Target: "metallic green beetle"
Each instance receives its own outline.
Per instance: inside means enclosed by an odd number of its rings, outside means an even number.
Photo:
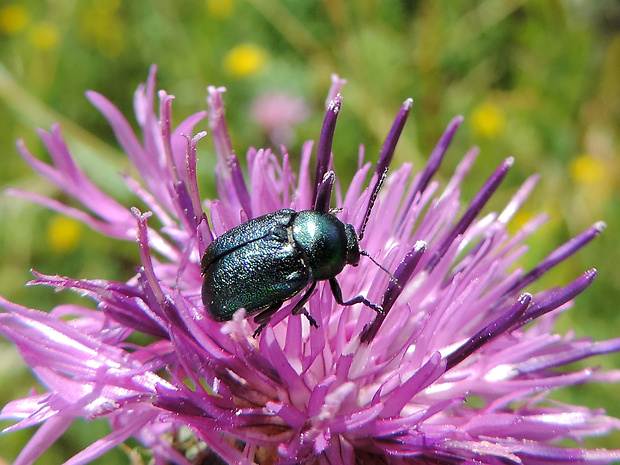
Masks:
[[[204,278],[202,289],[202,300],[210,316],[217,321],[228,321],[239,308],[245,308],[248,315],[259,312],[253,319],[259,326],[253,335],[258,336],[273,315],[283,304],[306,288],[306,292],[294,307],[291,313],[305,315],[312,326],[319,326],[304,307],[315,289],[318,281],[328,280],[336,302],[343,306],[361,303],[378,312],[382,312],[382,308],[360,295],[344,302],[337,277],[346,265],[358,266],[361,255],[370,256],[360,248],[359,243],[377,194],[385,177],[385,173],[373,192],[359,238],[353,225],[343,222],[332,213],[313,210],[296,211],[291,209],[284,209],[252,219],[224,233],[210,244],[202,257],[201,272]]]

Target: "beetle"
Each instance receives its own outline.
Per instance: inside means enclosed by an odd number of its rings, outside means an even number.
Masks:
[[[337,278],[346,265],[358,266],[361,254],[367,256],[384,271],[389,272],[374,260],[359,244],[380,188],[387,174],[387,169],[376,184],[370,199],[359,236],[352,224],[345,223],[335,216],[335,211],[303,210],[284,209],[254,218],[227,231],[212,242],[207,248],[201,260],[201,273],[203,277],[202,300],[207,311],[213,320],[221,322],[230,320],[239,308],[245,308],[248,316],[259,312],[253,319],[259,326],[253,334],[257,337],[275,312],[288,300],[307,289],[293,309],[291,314],[303,314],[312,326],[318,327],[317,322],[304,307],[314,291],[318,281],[328,280],[335,299],[338,304],[345,306],[361,303],[381,314],[382,308],[360,295],[345,301]]]

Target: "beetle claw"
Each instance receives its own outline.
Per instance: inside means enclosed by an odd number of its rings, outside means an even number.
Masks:
[[[259,325],[259,327],[255,330],[253,334],[253,338],[257,338],[261,333],[264,328],[265,328],[266,324],[267,323],[262,323],[264,324]]]
[[[385,312],[382,306],[372,304],[374,305],[370,307],[379,314],[381,315],[385,315]]]
[[[310,325],[316,328],[319,328],[319,326],[317,322],[309,313],[305,307],[304,306],[300,312],[302,314],[306,317]]]

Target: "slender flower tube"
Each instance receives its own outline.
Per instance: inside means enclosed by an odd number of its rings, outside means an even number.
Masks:
[[[593,280],[597,272],[591,269],[568,284],[534,294],[527,292],[535,280],[584,246],[605,228],[599,222],[556,250],[530,271],[514,265],[526,249],[522,242],[546,220],[539,215],[511,236],[506,227],[536,184],[536,175],[526,181],[502,212],[480,214],[515,162],[509,157],[489,172],[489,177],[468,205],[461,204],[460,187],[474,163],[478,150],[469,150],[445,187],[434,179],[462,117],[452,120],[424,168],[416,174],[408,163],[386,174],[413,102],[407,99],[395,118],[372,175],[361,151],[358,170],[348,188],[341,188],[332,169],[332,142],[339,112],[347,106],[339,93],[345,81],[334,76],[312,178],[310,141],[302,147],[300,170],[295,174],[287,152],[249,149],[245,175],[232,148],[224,119],[223,88],[208,87],[209,112],[196,114],[172,128],[171,96],[160,90],[159,116],[155,112],[155,68],[134,96],[142,143],[119,111],[104,97],[91,91],[86,95],[107,120],[141,179],[124,176],[126,184],[150,211],[124,207],[90,181],[74,161],[57,126],[39,133],[51,157],[51,164],[36,160],[20,141],[17,149],[28,164],[79,203],[80,209],[26,191],[9,190],[8,194],[26,197],[78,220],[113,239],[136,240],[142,263],[129,283],[38,274],[30,284],[77,291],[95,302],[98,308],[64,304],[46,313],[1,299],[0,329],[15,345],[47,390],[6,404],[0,418],[19,420],[4,432],[36,425],[40,427],[14,463],[31,464],[78,418],[108,418],[111,431],[66,462],[71,465],[87,463],[133,436],[148,450],[154,463],[205,464],[215,455],[228,464],[418,464],[437,463],[528,464],[609,463],[620,459],[620,450],[587,450],[581,440],[620,429],[620,421],[600,411],[549,400],[548,394],[557,388],[590,382],[618,382],[620,372],[568,368],[568,363],[620,350],[620,338],[599,342],[553,333],[553,322]],[[382,308],[378,313],[364,305],[338,305],[328,284],[321,280],[305,306],[319,328],[311,327],[307,319],[290,313],[302,294],[284,303],[258,337],[252,337],[257,325],[240,309],[229,322],[211,321],[202,305],[200,258],[213,239],[249,219],[285,208],[330,210],[359,232],[366,224],[361,246],[373,259],[391,271],[392,277],[363,256],[358,267],[347,266],[337,277],[345,297],[361,295]],[[196,147],[204,132],[188,137],[206,115],[217,156],[217,200],[201,201],[196,173]],[[141,347],[127,340],[135,331],[149,336]],[[380,182],[384,184],[369,218],[365,214]]]

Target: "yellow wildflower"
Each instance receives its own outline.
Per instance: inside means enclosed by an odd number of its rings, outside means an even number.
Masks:
[[[582,154],[572,161],[569,168],[570,174],[573,179],[579,183],[584,184],[596,184],[601,182],[606,177],[606,173],[608,169],[603,161],[598,157],[588,154]]]
[[[233,0],[206,0],[206,5],[208,13],[213,17],[220,19],[224,19],[230,17],[234,10],[234,4]]]
[[[19,33],[24,30],[29,20],[29,14],[25,7],[15,4],[10,4],[0,8],[0,32],[10,35],[14,35]]]
[[[66,253],[76,248],[79,243],[82,233],[83,225],[78,221],[68,217],[60,215],[54,217],[48,225],[47,230],[47,241],[51,251],[58,253]]]
[[[253,44],[240,44],[231,50],[224,60],[223,66],[225,71],[230,75],[234,77],[243,78],[259,73],[263,68],[267,60],[267,54],[263,48]]]
[[[50,23],[39,23],[33,27],[29,34],[30,40],[34,47],[41,50],[51,50],[57,47],[59,40],[59,36],[58,29]]]
[[[506,126],[506,119],[503,110],[496,104],[487,101],[477,106],[473,111],[471,117],[471,127],[475,133],[488,138],[496,137],[503,132]]]

